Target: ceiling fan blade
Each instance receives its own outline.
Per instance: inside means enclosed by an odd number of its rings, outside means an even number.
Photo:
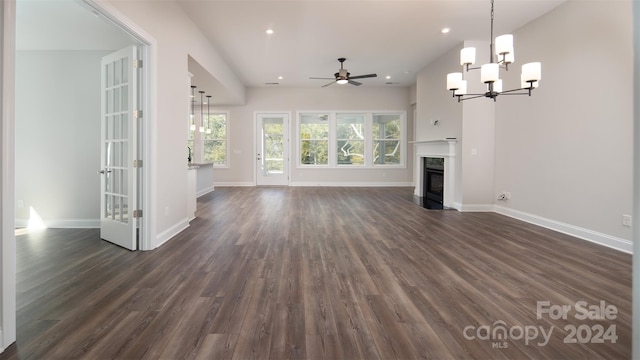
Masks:
[[[327,80],[331,80],[335,78],[327,78],[321,77],[323,78],[319,77],[311,77],[308,79],[318,79]]]
[[[335,83],[336,81],[334,80],[330,82],[322,86],[322,87],[326,87],[331,85]]]
[[[351,80],[349,80],[348,83],[352,85],[358,86],[362,85],[362,83]]]
[[[368,74],[366,75],[351,76],[348,78],[353,79],[370,78],[377,77],[377,74]]]

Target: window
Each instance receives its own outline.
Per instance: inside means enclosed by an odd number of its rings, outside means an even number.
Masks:
[[[406,167],[406,150],[406,112],[402,111],[368,112],[312,112],[298,113],[299,166],[306,167],[320,166],[335,168],[339,167],[368,168],[383,166],[396,167]]]
[[[401,142],[403,126],[402,125],[402,117],[398,114],[373,114],[372,132],[373,144],[373,161],[374,165],[397,165],[402,163],[402,155]]]
[[[207,117],[205,115],[205,131],[203,135],[204,161],[209,163],[213,163],[216,166],[227,166],[227,123],[228,117],[227,113],[212,113]]]
[[[300,163],[304,165],[328,165],[329,161],[329,114],[302,114],[300,117],[299,128],[300,150]]]
[[[337,139],[337,165],[365,165],[365,114],[337,114],[336,119],[337,125],[336,129]]]

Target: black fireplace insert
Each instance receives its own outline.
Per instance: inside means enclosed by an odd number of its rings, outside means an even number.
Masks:
[[[424,177],[423,192],[423,203],[426,208],[433,209],[443,209],[444,181],[444,158],[426,157],[424,160]]]

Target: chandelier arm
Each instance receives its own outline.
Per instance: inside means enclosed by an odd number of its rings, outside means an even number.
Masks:
[[[463,98],[463,96],[463,95],[459,95],[458,98],[458,102],[462,101],[469,100],[482,97],[485,97],[485,94],[469,94],[472,96]],[[468,96],[469,95],[465,95],[464,96]]]
[[[530,97],[530,93],[528,92],[523,92],[515,93],[517,92],[513,92],[509,93],[500,93],[499,95],[529,95]]]
[[[509,95],[510,93],[512,94],[517,91],[521,91],[523,90],[527,91],[532,89],[529,88],[519,88],[515,89],[507,90],[501,92],[500,94],[502,94]],[[516,94],[513,95],[517,95],[517,92]]]

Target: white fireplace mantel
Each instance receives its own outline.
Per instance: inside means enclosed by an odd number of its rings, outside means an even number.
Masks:
[[[456,176],[455,172],[456,146],[458,139],[454,138],[447,138],[440,140],[435,140],[413,141],[416,158],[414,162],[414,182],[415,188],[414,193],[416,196],[423,197],[424,168],[424,158],[431,157],[440,158],[444,158],[444,187],[443,204],[445,207],[454,208],[454,202],[456,190]]]

